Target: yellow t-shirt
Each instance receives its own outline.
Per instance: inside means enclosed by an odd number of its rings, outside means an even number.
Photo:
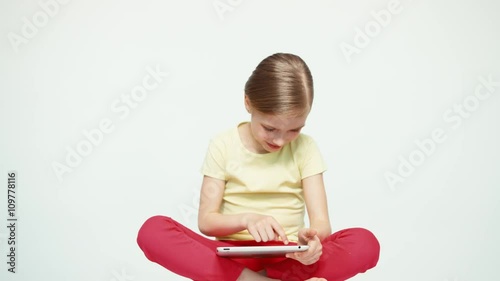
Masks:
[[[210,141],[208,149],[201,171],[204,175],[223,180],[226,182],[223,198],[220,209],[221,214],[257,213],[274,217],[284,229],[289,240],[296,242],[298,230],[304,227],[305,206],[301,181],[305,178],[325,171],[326,167],[318,148],[313,139],[305,134],[301,134],[293,141],[276,152],[261,154],[254,153],[245,148],[239,136],[238,128],[243,123],[218,135]],[[222,237],[215,237],[219,240],[254,240],[248,231],[244,230],[234,234]]]

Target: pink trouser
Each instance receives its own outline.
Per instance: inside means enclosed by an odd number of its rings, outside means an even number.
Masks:
[[[163,216],[155,216],[148,219],[139,230],[137,242],[147,258],[152,261],[179,275],[198,281],[235,281],[245,267],[255,271],[266,270],[268,277],[286,281],[302,281],[312,277],[322,277],[330,281],[338,281],[347,279],[374,267],[378,262],[380,246],[375,236],[368,230],[361,228],[352,228],[339,231],[331,235],[322,241],[323,251],[321,258],[314,264],[306,266],[295,260],[286,258],[249,258],[245,259],[225,258],[216,256],[216,247],[236,245],[278,245],[283,243],[277,241],[261,243],[253,241],[219,241],[206,238],[182,225],[171,218]]]

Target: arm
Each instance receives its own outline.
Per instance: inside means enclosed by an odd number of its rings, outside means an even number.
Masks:
[[[304,195],[310,222],[310,228],[300,229],[298,235],[300,244],[306,244],[311,247],[305,252],[299,252],[288,254],[286,256],[297,260],[303,264],[309,265],[317,262],[322,254],[322,241],[331,234],[331,228],[328,213],[327,203],[322,174],[316,174],[302,180]]]
[[[310,223],[310,228],[317,231],[317,235],[321,241],[327,237],[331,234],[331,227],[329,217],[326,194],[324,184],[323,178],[323,174],[321,173],[306,178],[302,180],[303,189],[305,201]]]
[[[223,236],[232,234],[240,231],[246,229],[243,220],[243,215],[223,215],[218,212],[221,204],[225,186],[225,182],[222,180],[206,176],[204,176],[201,189],[199,212],[198,213],[198,226],[200,231],[207,236]]]
[[[247,229],[252,236],[257,242],[264,241],[276,240],[280,237],[285,244],[289,244],[284,230],[273,217],[250,213],[246,213],[234,215],[228,215],[220,214],[219,210],[222,200],[225,187],[225,182],[222,180],[204,176],[201,190],[200,201],[200,205],[198,215],[198,226],[201,232],[208,236],[225,236]]]

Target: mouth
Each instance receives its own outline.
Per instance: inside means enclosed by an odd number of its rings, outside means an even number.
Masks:
[[[274,150],[277,150],[281,148],[281,146],[277,146],[269,143],[267,141],[266,143],[267,145]]]

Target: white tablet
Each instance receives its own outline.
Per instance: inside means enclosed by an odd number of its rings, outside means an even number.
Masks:
[[[217,247],[217,255],[223,257],[238,257],[242,258],[249,257],[247,258],[266,257],[277,257],[281,256],[284,257],[286,253],[298,252],[305,251],[310,247],[306,245],[300,245],[290,246],[284,245],[282,246],[243,246],[221,247]]]

